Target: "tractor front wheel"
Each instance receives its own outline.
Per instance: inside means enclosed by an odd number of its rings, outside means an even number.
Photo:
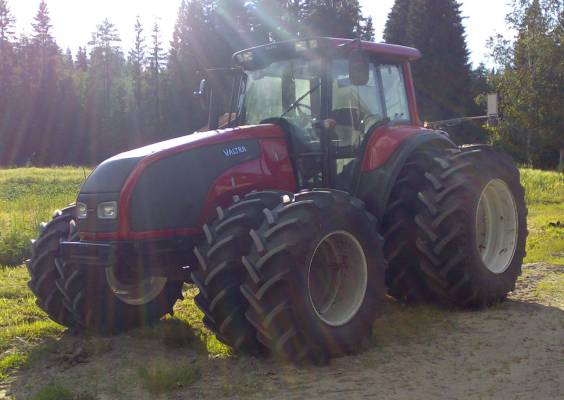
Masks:
[[[173,281],[163,277],[139,277],[138,265],[131,265],[129,269],[121,265],[117,267],[105,267],[89,266],[70,264],[60,260],[60,277],[56,283],[65,296],[64,305],[73,316],[77,328],[92,331],[104,335],[121,333],[139,327],[152,325],[159,321],[161,317],[168,313],[172,314],[174,305],[178,298],[182,297],[182,281]]]
[[[38,238],[32,243],[32,257],[26,263],[31,278],[27,285],[36,297],[36,303],[51,319],[60,324],[69,327],[74,325],[73,315],[63,306],[64,294],[58,288],[56,283],[60,276],[58,270],[62,265],[59,258],[60,241],[71,240],[76,236],[76,225],[74,219],[75,206],[71,206],[61,211],[56,211],[53,215],[53,219],[48,223],[42,225],[41,232]]]
[[[191,273],[191,278],[199,289],[199,293],[195,298],[195,303],[204,314],[203,322],[213,332],[220,341],[239,351],[251,354],[261,354],[265,349],[256,339],[256,331],[244,316],[248,304],[239,289],[245,278],[245,269],[241,261],[242,256],[247,254],[253,243],[248,231],[258,228],[264,220],[263,209],[276,207],[286,193],[277,191],[250,192],[242,198],[236,196],[232,205],[226,208],[218,207],[216,217],[208,224],[204,225],[205,240],[194,249],[198,262]]]
[[[258,332],[258,339],[276,355],[293,362],[309,361],[319,365],[326,363],[329,358],[354,352],[371,333],[372,323],[380,311],[385,293],[384,274],[386,265],[382,252],[382,237],[376,232],[377,223],[374,217],[366,211],[362,202],[346,193],[332,190],[315,190],[300,192],[273,210],[265,210],[266,220],[258,230],[251,232],[254,244],[250,254],[243,259],[247,272],[247,279],[241,289],[250,305],[246,315]]]

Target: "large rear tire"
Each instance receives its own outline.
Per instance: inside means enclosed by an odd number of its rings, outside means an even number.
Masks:
[[[60,267],[59,253],[61,241],[72,240],[76,233],[76,228],[74,220],[74,205],[55,212],[52,219],[49,223],[42,225],[41,232],[38,238],[32,243],[32,257],[26,263],[31,278],[27,285],[36,297],[36,303],[54,321],[64,326],[70,327],[74,325],[73,315],[63,306],[64,295],[56,285],[59,275],[57,264],[58,262]]]
[[[204,314],[203,322],[216,336],[222,342],[239,351],[255,355],[263,352],[264,348],[256,339],[256,331],[243,315],[249,306],[239,289],[245,278],[245,269],[241,261],[242,256],[249,252],[252,242],[249,231],[258,228],[264,220],[263,209],[276,207],[286,193],[275,191],[251,192],[243,198],[235,197],[232,205],[225,209],[218,207],[216,217],[208,224],[204,225],[205,241],[194,249],[198,262],[191,274],[192,281],[199,287],[199,293],[195,298],[195,303]]]
[[[354,352],[371,333],[372,323],[380,311],[385,293],[384,277],[386,264],[382,252],[382,237],[376,232],[377,220],[366,211],[362,202],[343,192],[328,190],[301,191],[272,211],[264,211],[267,217],[260,229],[251,232],[254,245],[248,256],[243,259],[247,272],[247,279],[240,289],[250,303],[246,316],[258,332],[258,339],[276,355],[292,362],[310,361],[318,365],[326,363],[329,358]]]
[[[432,301],[435,297],[426,282],[425,277],[420,268],[416,245],[416,235],[417,227],[415,223],[417,196],[418,192],[424,188],[425,181],[424,174],[432,165],[432,158],[439,150],[431,148],[425,148],[415,152],[408,160],[402,169],[394,185],[386,211],[384,215],[382,224],[384,235],[384,254],[388,263],[388,268],[386,272],[386,284],[390,295],[400,302],[412,304]]]
[[[433,158],[435,166],[425,175],[426,181],[425,188],[418,194],[418,214],[415,220],[417,225],[417,248],[420,255],[421,268],[431,289],[443,303],[463,307],[477,308],[490,305],[505,299],[507,293],[514,289],[516,280],[520,274],[522,261],[525,255],[525,245],[527,233],[524,190],[520,183],[519,171],[508,156],[487,146],[472,146],[467,148],[448,150]]]

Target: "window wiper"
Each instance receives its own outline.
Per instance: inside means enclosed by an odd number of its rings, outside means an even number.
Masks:
[[[297,99],[297,100],[290,105],[290,107],[278,118],[282,118],[300,104],[301,100],[302,100],[306,97],[311,94],[321,86],[321,83],[319,83]]]

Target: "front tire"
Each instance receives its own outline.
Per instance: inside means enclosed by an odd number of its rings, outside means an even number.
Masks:
[[[220,341],[239,351],[256,355],[263,352],[264,348],[256,339],[256,331],[244,316],[249,305],[239,289],[245,278],[245,269],[241,261],[242,256],[249,252],[252,242],[249,231],[258,228],[264,220],[263,209],[274,208],[280,203],[285,192],[269,191],[248,193],[244,198],[235,197],[232,205],[227,208],[218,207],[216,218],[204,226],[205,240],[193,250],[199,262],[191,273],[192,280],[199,287],[199,293],[195,298],[195,303],[204,314],[203,322],[216,336]]]
[[[51,221],[43,226],[39,237],[32,243],[32,257],[26,263],[31,278],[27,285],[36,297],[36,303],[54,321],[69,328],[75,324],[72,314],[63,306],[64,295],[55,284],[60,277],[58,270],[61,266],[59,257],[60,241],[71,240],[76,236],[76,227],[74,219],[75,207],[71,206],[55,212]]]
[[[155,325],[167,312],[172,315],[175,302],[182,297],[182,281],[171,281],[167,279],[158,293],[151,293],[149,297],[144,294],[142,288],[131,289],[137,285],[146,285],[144,278],[137,284],[122,284],[122,291],[110,285],[110,277],[115,274],[110,271],[110,267],[88,266],[71,264],[61,261],[60,276],[57,282],[58,286],[65,295],[64,306],[73,316],[77,329],[92,331],[99,334],[106,335],[119,334],[138,327]]]
[[[276,355],[292,362],[310,361],[318,365],[326,363],[329,358],[354,352],[371,333],[372,323],[381,310],[385,293],[384,275],[386,263],[382,254],[382,238],[376,231],[377,221],[365,209],[363,203],[344,192],[325,190],[301,191],[272,211],[266,210],[266,220],[260,229],[250,232],[255,244],[249,255],[243,259],[247,272],[247,279],[240,289],[250,303],[246,316],[258,332],[258,339]]]
[[[520,183],[519,172],[508,156],[487,146],[473,146],[461,149],[448,150],[434,158],[434,167],[425,175],[426,187],[418,194],[418,214],[415,220],[417,227],[417,248],[420,256],[421,268],[431,289],[443,303],[461,307],[478,308],[490,305],[505,299],[507,293],[514,289],[516,280],[520,274],[522,261],[525,255],[525,245],[527,233],[524,190]]]

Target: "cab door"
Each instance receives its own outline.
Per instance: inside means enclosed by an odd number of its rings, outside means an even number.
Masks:
[[[353,85],[349,77],[349,70],[348,59],[337,59],[332,61],[331,68],[331,78],[329,118],[334,124],[334,128],[328,132],[330,145],[329,149],[331,162],[329,173],[332,187],[352,192],[358,177],[367,141],[370,136],[377,133],[377,128],[385,125],[410,124],[410,117],[407,96],[404,84],[401,65],[381,63],[375,59],[369,60],[369,71],[368,80],[364,86]]]

